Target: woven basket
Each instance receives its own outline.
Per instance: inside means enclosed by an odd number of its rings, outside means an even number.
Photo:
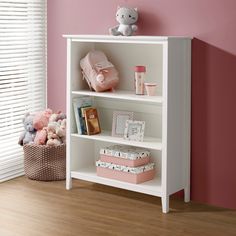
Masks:
[[[64,144],[58,146],[52,147],[44,145],[27,144],[23,146],[24,152],[24,163],[25,175],[29,178],[34,180],[47,181],[60,180],[64,180],[66,176],[66,145]]]

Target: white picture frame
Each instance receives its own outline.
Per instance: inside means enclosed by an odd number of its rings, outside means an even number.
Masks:
[[[124,135],[124,139],[129,140],[135,141],[139,141],[142,142],[144,138],[145,122],[146,121],[141,121],[127,120],[126,123]]]
[[[123,111],[114,111],[113,114],[112,131],[112,136],[117,137],[123,137],[124,135],[124,133],[127,119],[128,120],[133,120],[134,113],[133,112]]]

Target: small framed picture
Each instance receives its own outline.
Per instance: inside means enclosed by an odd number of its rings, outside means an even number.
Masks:
[[[145,122],[146,121],[139,121],[127,120],[126,123],[124,135],[124,138],[128,140],[139,141],[143,141],[144,136]]]
[[[121,111],[114,111],[113,114],[112,132],[112,136],[118,137],[122,137],[124,136],[124,132],[127,119],[128,120],[133,120],[133,112]]]

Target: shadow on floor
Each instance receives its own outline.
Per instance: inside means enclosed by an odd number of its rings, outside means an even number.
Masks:
[[[158,205],[161,209],[161,199],[162,198],[131,191],[112,187],[94,183],[90,183],[85,181],[77,181],[76,180],[77,184],[73,189],[78,189],[76,190],[83,189],[90,190],[96,192],[100,192],[111,195],[117,196],[128,199],[132,199],[134,201],[145,202],[156,206]],[[191,201],[190,203],[185,203],[182,197],[181,197],[174,195],[170,197],[170,213],[176,213],[197,212],[235,212],[235,217],[236,215],[236,211],[228,209],[212,206],[204,204]]]

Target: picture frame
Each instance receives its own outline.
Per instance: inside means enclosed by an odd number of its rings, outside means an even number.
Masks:
[[[142,142],[144,138],[145,122],[146,121],[141,121],[127,120],[126,123],[124,135],[124,139],[135,141],[139,141]]]
[[[114,111],[113,114],[112,131],[112,136],[117,137],[123,137],[124,135],[124,133],[127,119],[128,120],[133,120],[134,113],[133,112],[125,111]]]

